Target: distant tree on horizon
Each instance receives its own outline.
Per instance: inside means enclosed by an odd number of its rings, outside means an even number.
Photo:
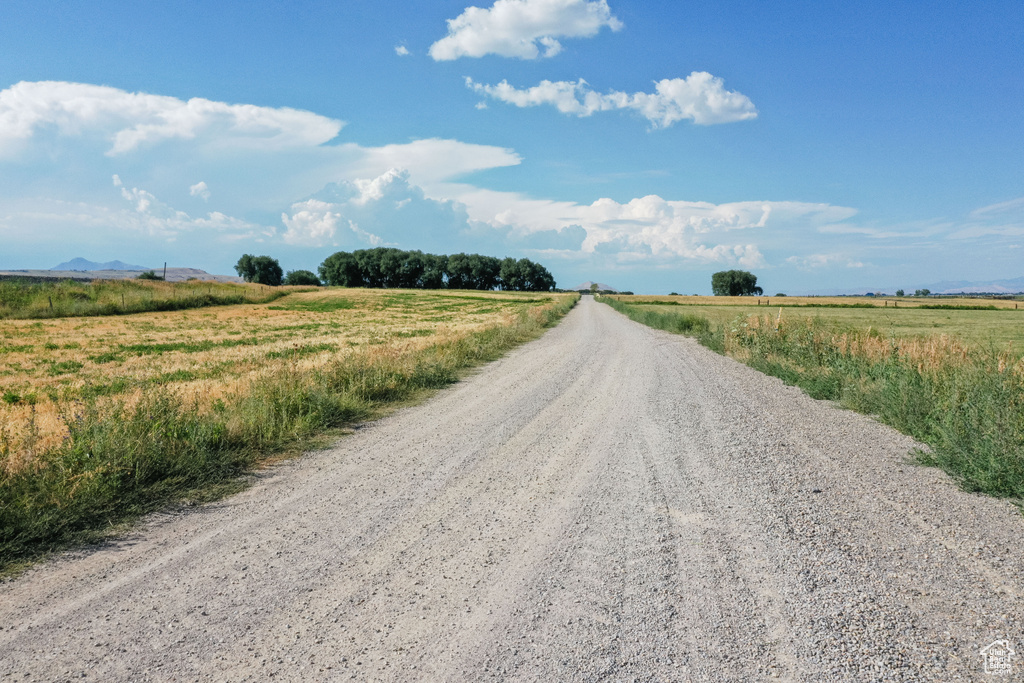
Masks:
[[[433,289],[445,288],[478,290],[549,291],[555,288],[555,280],[545,267],[529,260],[508,258],[501,260],[490,256],[460,253],[451,255],[439,255],[384,247],[346,252],[338,252],[327,257],[318,268],[323,283],[334,286],[378,288],[383,287]]]
[[[763,290],[757,284],[757,277],[748,271],[734,270],[716,272],[712,276],[712,291],[715,296],[738,296],[763,295]]]

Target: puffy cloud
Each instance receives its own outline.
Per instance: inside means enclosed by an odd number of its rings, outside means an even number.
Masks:
[[[619,252],[624,254],[647,255],[659,260],[690,260],[699,262],[734,263],[751,267],[763,264],[764,259],[758,247],[747,239],[737,243],[727,235],[728,231],[764,228],[774,208],[772,204],[752,202],[720,205],[693,202],[669,201],[655,195],[649,195],[623,204],[605,197],[580,210],[581,222],[587,229],[588,235],[582,246],[584,251],[603,253]],[[732,242],[708,245],[709,240]]]
[[[287,229],[282,236],[283,240],[288,244],[312,246],[323,246],[333,242],[341,215],[331,210],[332,204],[313,199],[292,204],[292,216],[282,213],[282,221]]]
[[[725,90],[723,81],[706,72],[694,72],[685,78],[666,79],[656,82],[654,93],[637,92],[633,94],[617,91],[601,94],[591,89],[584,79],[576,81],[542,81],[539,85],[524,89],[517,89],[504,80],[496,85],[476,83],[470,78],[466,79],[467,87],[479,93],[519,107],[552,105],[565,114],[585,117],[601,111],[618,110],[633,110],[641,114],[656,128],[668,127],[679,121],[688,119],[702,125],[726,123],[756,118],[758,112],[750,99],[738,92]]]
[[[18,83],[0,92],[0,152],[15,149],[43,129],[53,128],[60,136],[99,136],[110,144],[107,156],[122,155],[165,140],[211,140],[219,144],[271,149],[316,146],[334,138],[343,126],[341,122],[306,111],[250,105],[235,105],[198,98],[185,101],[172,97],[129,92],[108,86],[52,81]]]
[[[620,263],[679,264],[735,264],[747,267],[763,266],[768,260],[761,251],[767,246],[775,248],[823,225],[832,225],[855,216],[856,210],[826,204],[768,201],[718,204],[668,200],[653,194],[623,203],[604,197],[588,205],[534,199],[511,193],[491,192],[465,186],[452,186],[451,193],[464,203],[471,220],[486,222],[498,231],[509,230],[508,243],[527,249],[548,250],[562,248],[561,256],[585,260],[596,254]],[[573,228],[566,236],[584,235],[578,247],[555,247],[548,241],[553,231]]]
[[[406,56],[410,55],[410,51],[403,45],[399,45],[394,48],[396,55],[401,56]]]
[[[211,195],[206,183],[201,181],[189,187],[190,195],[194,197],[199,197],[205,200],[209,199]]]
[[[118,175],[113,175],[113,185],[118,188],[123,199],[131,204],[131,211],[121,211],[95,207],[89,210],[90,214],[100,213],[107,216],[110,226],[170,240],[176,239],[180,233],[198,231],[239,238],[254,237],[269,237],[274,235],[275,229],[257,225],[214,210],[203,217],[193,217],[161,201],[149,191],[133,187],[129,190]],[[65,216],[65,221],[72,219],[82,223],[80,216]]]
[[[311,246],[338,246],[350,248],[383,245],[390,245],[441,252],[451,251],[451,244],[463,244],[466,239],[475,240],[473,233],[476,226],[469,218],[463,205],[456,201],[428,198],[420,187],[410,183],[410,173],[406,170],[390,169],[377,177],[342,181],[329,184],[310,198],[292,205],[292,215],[281,215],[287,230],[283,236],[286,242]],[[348,228],[339,230],[340,225]],[[496,233],[487,236],[493,238]]]
[[[480,57],[489,54],[526,59],[555,56],[563,49],[557,38],[592,37],[606,26],[615,31],[622,29],[622,23],[612,15],[606,0],[497,0],[491,8],[468,7],[458,17],[448,20],[448,35],[430,46],[429,54],[436,61],[452,60],[462,57]]]

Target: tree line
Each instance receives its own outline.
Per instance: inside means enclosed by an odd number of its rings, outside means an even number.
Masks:
[[[327,285],[351,287],[380,288],[460,289],[524,291],[549,291],[555,288],[555,279],[545,267],[528,259],[498,258],[476,254],[440,255],[382,247],[351,252],[337,252],[326,258],[318,268],[318,275],[306,270],[290,271],[286,276],[275,258],[244,254],[234,268],[245,281],[275,286],[283,284],[298,285]]]

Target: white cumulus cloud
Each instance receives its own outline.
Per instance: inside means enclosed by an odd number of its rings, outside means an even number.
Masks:
[[[655,91],[651,93],[639,92],[631,94],[615,90],[604,94],[594,91],[585,80],[571,81],[542,81],[539,85],[523,89],[516,88],[504,80],[495,85],[481,84],[466,77],[466,86],[476,92],[519,107],[552,105],[565,114],[585,117],[601,111],[618,110],[634,110],[647,119],[656,128],[668,127],[679,121],[688,119],[697,124],[706,125],[734,122],[756,118],[758,112],[751,100],[739,92],[726,90],[722,79],[705,72],[692,72],[687,78],[664,79],[655,83]]]
[[[209,138],[219,143],[267,149],[282,149],[320,145],[335,137],[343,126],[342,122],[302,110],[231,104],[199,98],[184,100],[173,97],[129,92],[108,86],[54,81],[20,82],[0,92],[0,154],[15,149],[45,129],[54,129],[58,135],[68,137],[97,136],[109,142],[108,156],[122,155],[165,140],[201,140]]]
[[[312,199],[293,204],[291,208],[293,212],[291,216],[286,213],[282,213],[282,221],[287,229],[282,236],[283,240],[289,244],[311,246],[323,246],[333,243],[341,217],[339,213],[333,211],[330,203]]]
[[[406,56],[410,55],[410,51],[403,45],[399,45],[394,48],[396,55],[401,56]]]
[[[189,187],[190,195],[194,197],[199,197],[205,200],[209,199],[211,195],[207,185],[204,181],[201,181]]]
[[[285,234],[286,241],[318,246],[332,245],[361,247],[385,244],[443,252],[453,243],[459,243],[474,228],[463,205],[452,200],[428,198],[421,187],[410,182],[410,172],[403,169],[391,168],[378,176],[330,183],[307,200],[294,204],[292,215],[282,217],[288,230]],[[346,223],[352,234],[336,229]]]
[[[436,61],[453,60],[462,57],[481,57],[488,54],[525,59],[554,56],[563,50],[558,38],[593,37],[605,26],[616,32],[623,25],[611,12],[606,0],[497,0],[491,8],[468,7],[458,17],[448,20],[448,35],[431,45],[428,53]]]

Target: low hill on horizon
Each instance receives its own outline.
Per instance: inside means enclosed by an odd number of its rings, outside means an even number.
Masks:
[[[152,269],[149,267],[128,264],[118,260],[102,263],[91,261],[81,257],[77,257],[66,262],[57,265],[49,269],[53,271],[97,271],[114,270],[143,271]]]

